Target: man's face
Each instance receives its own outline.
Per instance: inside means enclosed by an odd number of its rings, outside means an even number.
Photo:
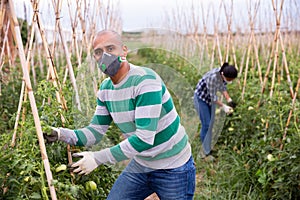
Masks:
[[[122,44],[118,37],[113,34],[109,33],[106,33],[96,37],[93,43],[93,54],[97,62],[102,57],[103,53],[104,52],[118,56],[126,56],[125,54],[127,49]]]

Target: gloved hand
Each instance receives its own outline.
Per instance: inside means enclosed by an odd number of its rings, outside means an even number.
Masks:
[[[99,166],[100,165],[109,162],[112,164],[116,163],[116,161],[111,153],[109,148],[107,148],[100,151],[94,152],[87,152],[75,153],[71,156],[76,157],[83,157],[80,160],[72,164],[71,163],[71,168],[77,168],[73,170],[73,172],[85,175],[89,174],[91,172]]]
[[[234,109],[237,105],[235,102],[234,103],[230,97],[228,100],[228,105]]]
[[[60,130],[58,128],[52,127],[51,126],[52,132],[50,134],[44,133],[43,134],[44,140],[45,138],[46,143],[50,143],[58,141],[58,140],[60,136]]]
[[[225,104],[223,104],[222,108],[226,114],[231,114],[233,112],[233,108]]]

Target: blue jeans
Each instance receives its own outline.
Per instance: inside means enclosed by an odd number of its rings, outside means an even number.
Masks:
[[[110,200],[143,200],[150,195],[155,192],[161,200],[192,200],[194,195],[195,187],[195,173],[196,173],[193,159],[192,157],[182,166],[177,168],[171,169],[162,169],[156,170],[144,167],[139,164],[133,159],[124,170],[118,178],[114,184],[107,199]]]
[[[199,116],[201,123],[200,138],[202,142],[203,142],[205,138],[209,128],[211,120],[211,113],[212,109],[210,105],[209,105],[205,102],[203,100],[199,99],[196,93],[194,95],[194,105],[197,112]]]

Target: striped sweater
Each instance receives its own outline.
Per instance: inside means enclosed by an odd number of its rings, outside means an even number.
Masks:
[[[191,155],[191,148],[188,140],[188,136],[180,122],[180,118],[176,110],[169,92],[160,77],[151,69],[130,64],[130,70],[124,79],[119,83],[114,85],[109,77],[103,81],[97,94],[97,105],[95,113],[90,123],[87,127],[77,130],[61,129],[62,140],[72,145],[85,146],[93,145],[99,142],[113,120],[123,134],[125,139],[118,144],[109,149],[115,161],[120,161],[133,158],[143,166],[155,169],[162,169],[175,168],[180,166],[187,162]]]

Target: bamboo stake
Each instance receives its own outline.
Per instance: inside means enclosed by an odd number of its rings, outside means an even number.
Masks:
[[[274,1],[272,0],[273,7],[275,15],[276,15],[276,30],[275,32],[270,55],[267,69],[265,74],[263,83],[261,89],[261,96],[264,93],[267,82],[271,67],[273,59],[273,58],[275,59],[273,60],[277,59],[277,55],[276,50],[277,48],[277,53],[278,51],[277,47],[278,43],[278,40],[280,28],[280,20],[277,16],[278,16],[277,13],[274,3]],[[260,99],[257,106],[260,107],[261,101]],[[273,92],[271,90],[270,94],[271,96]],[[278,62],[276,61],[274,61],[274,62]],[[274,48],[276,47],[276,49]],[[283,1],[282,2],[283,4]],[[275,63],[274,64],[275,66]],[[273,68],[274,70],[274,67]]]
[[[82,63],[81,59],[81,55],[79,50],[79,46],[78,46],[76,30],[77,25],[77,21],[76,18],[77,20],[76,16],[75,19],[74,23],[72,17],[71,13],[70,4],[69,0],[66,2],[68,2],[69,12],[70,19],[72,30],[72,43],[70,44],[74,44],[76,56],[78,65],[78,69],[82,68],[81,67],[81,63]]]
[[[23,98],[25,101],[24,94],[25,82],[24,78],[23,78],[22,82],[20,98],[19,97],[19,102],[18,107],[16,119],[14,127],[13,138],[12,136],[11,146],[14,147],[15,145],[15,143],[17,131],[19,121],[20,113],[22,108]],[[31,29],[31,33],[30,40],[28,47],[27,57],[26,61],[28,73],[30,73],[30,68],[29,64],[31,55],[33,42],[34,36],[34,24]],[[27,95],[27,91],[26,89],[26,93]]]
[[[4,29],[3,28],[4,19],[5,15],[6,12],[4,11],[6,10],[5,7],[5,2],[4,1],[0,1],[0,30]]]
[[[23,125],[26,119],[26,114],[27,110],[26,107],[23,107],[22,112],[22,117],[21,115],[22,119]],[[23,102],[26,103],[27,101],[28,94],[28,90],[26,86],[25,88]],[[20,139],[21,138],[23,134],[22,129],[21,130],[21,131],[19,135]]]
[[[53,5],[54,9],[55,7],[56,21],[55,30],[59,30],[60,32],[60,23],[59,18],[60,20],[60,15],[61,5],[62,5],[60,0],[57,0],[57,4],[54,0],[52,1]],[[70,146],[71,145],[67,144],[67,150],[68,160],[68,164],[72,164],[72,158],[70,148]],[[61,103],[64,110],[68,110],[67,109],[66,103],[64,99],[61,99]],[[62,114],[61,113],[61,118],[63,126],[64,126],[65,120]],[[54,52],[55,46],[54,44],[53,47],[52,52]],[[66,71],[68,71],[68,68],[66,68]],[[58,31],[55,31],[55,35],[56,33]],[[57,79],[57,77],[53,77],[56,79]],[[59,99],[57,99],[58,101],[59,103]],[[56,73],[55,75],[57,75]]]
[[[300,85],[300,69],[299,71],[299,77],[297,83],[297,84],[293,98],[292,103],[292,108],[290,110],[288,118],[286,124],[284,132],[282,141],[284,141],[285,141],[288,129],[288,127],[290,123],[291,118],[293,113],[293,109],[294,111],[297,96]],[[283,150],[283,146],[284,146],[283,142],[282,142],[280,146],[280,150]]]
[[[87,45],[86,30],[86,26],[85,21],[82,16],[81,13],[81,0],[79,5],[79,0],[76,0],[77,6],[77,11],[78,17],[81,23],[82,33],[82,46],[83,46],[87,47],[88,43]],[[107,28],[106,26],[105,28]]]
[[[263,81],[262,78],[262,74],[259,58],[257,45],[256,47],[256,41],[254,32],[250,33],[254,36],[252,36],[253,40],[253,44],[252,44],[254,49],[255,57],[256,62],[258,67],[258,72],[261,85]]]
[[[232,23],[233,9],[233,0],[231,2],[231,10],[230,14],[228,14],[227,9],[224,2],[224,7],[227,23],[227,28],[228,30],[226,44],[226,48],[225,61],[228,62],[229,62],[229,51],[231,46],[233,61],[234,65],[239,69],[237,62],[237,60],[235,50],[233,39],[233,37],[231,27]]]
[[[71,7],[70,0],[67,0],[68,10],[70,19],[70,23],[72,28],[72,41],[70,45],[72,50],[75,45],[74,42],[75,42],[76,34],[77,20],[76,16],[77,10],[76,8],[75,15],[75,20],[73,20],[72,14],[71,9],[72,11]]]
[[[280,43],[281,45],[282,56],[284,64],[284,67],[286,74],[289,86],[291,98],[295,97],[294,96],[294,93],[292,83],[290,76],[288,65],[286,57],[284,45],[282,39],[281,33],[279,32]]]
[[[4,37],[2,41],[3,43],[1,51],[0,60],[0,64],[2,64],[3,59],[4,55],[5,45],[7,42],[8,36],[7,38],[9,28],[10,26],[10,21],[9,18],[7,23]],[[2,68],[3,67],[0,67],[0,71]]]
[[[16,138],[17,130],[19,120],[22,107],[23,100],[24,96],[25,85],[25,81],[23,78],[22,82],[21,91],[19,101],[17,112],[16,119],[14,126],[14,130],[11,143],[11,147],[14,147],[15,146],[15,142]]]
[[[8,50],[10,55],[9,59],[13,67],[14,66],[15,66],[16,53],[14,48],[15,46],[15,44],[13,42],[13,38],[17,37],[15,35],[14,27],[12,26],[10,26],[10,31],[8,33],[7,49]],[[11,16],[6,16],[11,18],[13,17]],[[13,21],[13,19],[10,19],[10,21]]]
[[[53,43],[52,47],[51,54],[54,55],[54,53],[56,45],[56,38],[58,26],[59,21],[60,17],[61,2],[63,1],[57,0],[58,2],[56,6],[55,5],[55,0],[52,0],[52,3],[55,10],[56,22],[54,29],[55,29],[53,33]]]
[[[257,14],[259,6],[260,6],[259,2],[261,1],[258,1],[258,4],[256,1],[255,6],[254,15],[252,18],[250,12],[251,12],[250,10],[248,11],[250,24],[251,29],[251,33],[250,33],[252,36],[252,43],[251,43],[253,47],[255,55],[256,62],[258,66],[258,70],[260,82],[262,85],[262,75],[261,68],[259,60],[258,49],[257,49],[255,36],[254,29],[254,22],[256,19]]]
[[[233,40],[233,38],[231,35],[230,42],[231,47],[232,51],[232,55],[234,63],[234,65],[235,65],[237,69],[239,69],[238,62],[237,64],[236,52]]]
[[[37,49],[38,59],[40,71],[42,78],[44,75],[44,65],[42,61],[41,54],[41,50],[40,46],[36,40],[34,48]]]
[[[230,42],[232,38],[231,26],[232,22],[233,5],[233,0],[231,0],[231,7],[230,12],[231,10],[230,14],[229,14],[227,9],[225,3],[223,3],[225,14],[226,19],[227,23],[227,35],[225,45],[226,50],[225,51],[225,62],[228,62],[229,60],[229,54],[230,44],[231,44]]]
[[[275,33],[274,40],[272,44],[272,47],[269,60],[268,64],[264,78],[263,84],[261,88],[261,94],[263,94],[265,90],[265,88],[268,78],[270,71],[271,66],[274,55],[274,53],[276,41],[277,36],[278,32],[276,31]],[[258,102],[258,108],[260,105],[261,101]]]
[[[198,34],[199,29],[198,24],[199,24],[199,20],[200,19],[196,18],[196,14],[195,10],[194,3],[192,3],[192,9],[191,7],[192,13],[192,20],[191,29],[192,27],[194,29],[193,33],[193,38],[192,36],[193,43],[195,42],[196,44],[196,48],[194,49],[198,49],[200,54],[200,52],[201,46]],[[190,53],[194,53],[197,51],[195,50],[191,51],[190,52]],[[192,54],[191,57],[193,56]]]
[[[291,0],[289,6],[286,6],[286,8],[287,16],[284,24],[290,24],[292,28],[293,26],[294,28],[294,20],[292,15],[291,12],[288,12],[289,8],[287,7],[292,8],[292,2]],[[287,46],[286,51],[288,54],[292,54],[292,48],[291,37],[285,37],[285,41],[286,45]],[[285,35],[289,35],[289,32],[288,28],[286,28]],[[291,31],[291,35],[293,34]]]
[[[247,52],[247,48],[245,48],[245,50],[243,52],[242,58],[240,63],[239,74],[242,74],[244,63]]]
[[[184,48],[183,46],[184,52],[184,54],[183,55],[188,57],[189,55],[188,51],[189,53],[189,46],[188,48],[189,43],[188,42],[184,42],[183,44]],[[189,24],[187,18],[186,13],[183,14],[183,18],[184,22],[183,25],[186,25],[186,29],[189,30],[191,30],[189,26]]]
[[[210,69],[212,69],[214,64],[215,50],[216,42],[214,38],[213,43],[210,56],[211,60],[210,65]],[[214,27],[214,37],[216,33],[216,23],[215,10],[213,6],[212,10],[213,10],[212,14],[213,12]]]
[[[208,57],[210,57],[208,44],[207,33],[207,25],[208,21],[209,9],[212,7],[210,6],[207,12],[206,20],[203,19],[205,19],[204,17],[204,13],[203,4],[201,3],[202,16],[203,20],[202,19],[203,23],[203,29],[204,27],[203,34],[203,40],[205,45],[207,56]]]
[[[282,54],[283,58],[283,61],[287,77],[288,83],[289,85],[291,98],[293,98],[293,93],[292,80],[291,82],[289,71],[287,62],[286,57],[285,50],[284,46],[280,29],[278,28],[279,33],[278,33],[280,41]],[[282,13],[283,8],[283,4],[284,0],[281,1],[279,17],[277,14],[276,8],[275,7],[274,0],[272,0],[272,4],[274,9],[274,13],[276,17],[276,21],[278,26],[280,26],[281,15]]]
[[[14,28],[15,32],[15,41],[17,44],[18,49],[22,67],[22,69],[28,91],[29,98],[36,129],[40,148],[43,162],[45,170],[49,188],[52,200],[56,200],[57,199],[55,189],[52,183],[53,180],[49,162],[47,154],[45,145],[41,126],[37,108],[34,95],[33,93],[30,79],[26,61],[22,42],[20,29],[18,23],[17,18],[15,14],[14,6],[12,0],[9,0],[8,9],[13,19]]]
[[[51,80],[52,78],[54,87],[58,89],[58,91],[56,91],[56,97],[58,101],[62,106],[64,108],[66,108],[66,105],[64,101],[61,100],[65,98],[63,97],[61,87],[57,78],[58,77],[54,66],[52,56],[50,52],[48,44],[46,40],[44,27],[43,26],[40,19],[38,11],[38,6],[39,2],[38,0],[34,0],[36,1],[32,2],[32,6],[35,13],[34,14],[33,22],[37,24],[38,26],[42,41],[45,51],[49,68],[47,79],[49,79],[49,75],[51,75]]]
[[[216,47],[217,47],[219,58],[219,62],[222,66],[223,61],[222,60],[222,56],[220,46],[218,32],[218,28],[217,24],[219,24],[220,16],[220,12],[222,5],[223,1],[222,0],[219,7],[219,11],[218,14],[219,12],[218,18],[216,23],[215,19],[215,15],[213,11],[214,21],[214,39],[213,48],[211,56],[211,62],[210,69],[214,68],[213,67],[214,61],[214,52]]]
[[[250,34],[250,35],[247,51],[246,66],[245,70],[244,75],[243,87],[241,97],[242,95],[242,100],[244,100],[244,96],[247,80],[248,70],[249,64],[250,54],[252,39],[252,34]]]
[[[33,56],[35,55],[31,54],[31,68],[33,80],[33,84],[36,85],[37,85],[36,73],[34,65],[34,57]],[[32,52],[32,49],[31,50]],[[30,66],[29,67],[30,69]]]
[[[279,45],[278,36],[276,39],[276,46],[275,50],[274,54],[275,52],[273,67],[272,80],[271,82],[270,95],[268,96],[272,97],[273,95],[273,91],[275,82],[276,68],[278,60],[279,54],[278,56],[278,51]],[[279,35],[279,30],[278,33]]]
[[[66,83],[68,75],[68,69],[66,65],[65,67],[65,71],[63,81],[63,85]]]
[[[278,57],[278,47],[279,43],[278,38],[280,41],[281,36],[280,31],[280,23],[282,12],[283,4],[284,0],[281,0],[280,11],[278,16],[277,12],[277,8],[276,8],[274,0],[272,0],[272,4],[274,12],[276,19],[276,33],[277,31],[276,44],[275,57],[274,62],[272,83],[270,91],[270,97],[272,97],[273,93],[274,84],[275,80],[275,73]],[[293,98],[293,88],[292,90],[290,86],[290,91]],[[289,79],[288,79],[289,81],[291,80]],[[289,78],[289,73],[288,76]],[[290,85],[291,87],[291,84]]]
[[[246,67],[244,80],[242,92],[242,99],[244,99],[244,94],[246,85],[247,73],[248,73],[250,54],[250,53],[252,45],[254,50],[256,62],[258,66],[258,70],[260,82],[262,83],[262,76],[260,64],[259,59],[258,52],[256,44],[254,29],[254,21],[256,17],[259,5],[260,4],[255,4],[254,18],[253,16],[252,18],[251,12],[251,8],[249,8],[248,3],[247,1],[248,13],[250,25],[250,36],[248,46],[246,62]],[[252,59],[252,63],[254,66],[254,62]]]
[[[75,93],[75,101],[77,108],[77,109],[81,111],[80,99],[79,98],[78,90],[74,73],[68,49],[66,42],[64,39],[60,22],[60,20],[58,20],[57,25],[58,25],[58,29],[60,36],[60,37],[63,47],[66,59],[69,72],[70,79],[74,89]]]

